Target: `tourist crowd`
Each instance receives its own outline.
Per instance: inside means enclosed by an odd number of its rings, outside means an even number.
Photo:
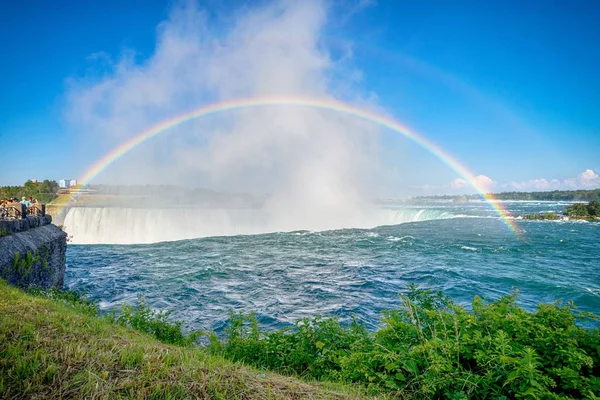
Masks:
[[[15,197],[10,199],[5,199],[0,201],[0,219],[6,219],[15,218],[20,215],[21,208],[20,204],[24,204],[27,209],[27,213],[33,215],[38,215],[38,208],[31,206],[38,203],[38,201],[32,197],[22,197],[21,202]]]

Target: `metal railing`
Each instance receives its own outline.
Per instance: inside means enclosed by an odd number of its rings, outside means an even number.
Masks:
[[[25,204],[19,203],[16,204],[12,203],[4,206],[0,206],[0,220],[24,219],[28,216],[42,216],[42,217],[46,215],[46,205],[37,203],[31,204],[28,208]]]

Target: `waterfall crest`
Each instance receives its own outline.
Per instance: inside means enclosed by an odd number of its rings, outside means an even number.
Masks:
[[[348,228],[371,228],[382,225],[392,225],[437,219],[453,218],[453,214],[443,210],[419,208],[374,208],[355,218],[348,220],[333,220],[325,221],[317,218],[313,221],[308,220],[304,223],[295,222],[291,225],[278,220],[274,220],[263,210],[254,208],[238,209],[178,208],[160,208],[156,209],[107,207],[72,207],[64,219],[64,227],[74,244],[125,244],[150,243],[188,239],[201,237],[267,233],[281,231],[304,230],[324,230]]]

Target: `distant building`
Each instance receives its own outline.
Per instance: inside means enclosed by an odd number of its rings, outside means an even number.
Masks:
[[[59,180],[59,187],[62,188],[68,188],[77,185],[77,180],[75,179],[63,179]]]
[[[33,183],[37,183],[37,179],[31,179],[29,180]]]

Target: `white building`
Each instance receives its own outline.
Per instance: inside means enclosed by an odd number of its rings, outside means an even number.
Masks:
[[[59,187],[62,188],[68,188],[77,185],[77,180],[75,179],[63,179],[59,180]]]

